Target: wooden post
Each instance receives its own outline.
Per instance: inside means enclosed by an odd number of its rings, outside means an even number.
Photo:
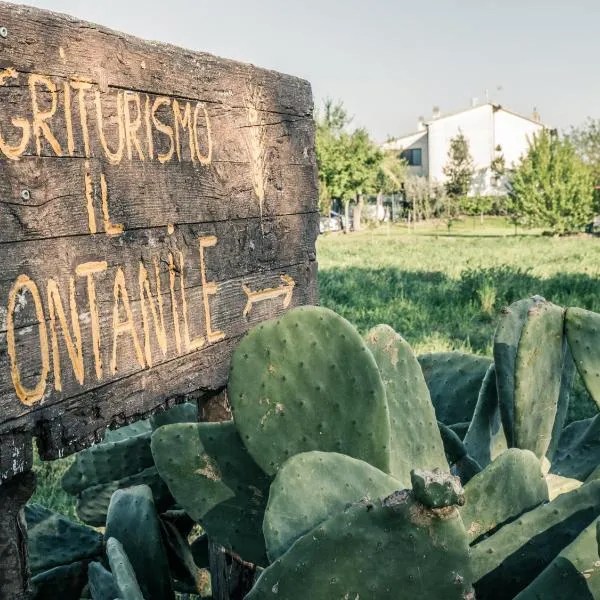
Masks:
[[[0,597],[4,600],[25,600],[28,596],[28,587],[29,575],[27,565],[27,538],[26,527],[22,511],[25,505],[35,490],[35,475],[29,471],[14,476],[0,485]]]
[[[211,542],[209,545],[209,553],[212,593],[212,600],[242,600],[251,589],[255,580],[256,572],[256,567],[239,559],[234,555],[228,553],[226,549],[219,545]]]

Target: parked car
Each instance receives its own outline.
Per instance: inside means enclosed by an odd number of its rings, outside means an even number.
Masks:
[[[321,217],[319,226],[320,230],[320,234],[328,231],[333,232],[342,230],[342,217],[338,212],[331,211],[327,217]]]

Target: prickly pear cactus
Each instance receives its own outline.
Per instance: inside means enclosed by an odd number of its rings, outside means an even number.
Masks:
[[[472,563],[475,577],[477,581],[476,588],[477,596],[487,600],[499,600],[505,598],[512,598],[526,587],[547,567],[563,548],[576,539],[578,535],[600,515],[600,481],[593,481],[577,489],[559,496],[551,502],[542,505],[524,514],[516,520],[503,526],[496,532],[471,548]]]
[[[457,509],[452,506],[440,509],[431,509],[417,501],[407,489],[393,494],[382,500],[364,501],[328,519],[295,542],[291,548],[262,573],[246,600],[260,600],[271,598],[329,600],[333,598],[371,598],[397,600],[400,592],[403,600],[420,600],[424,598],[438,598],[462,600],[473,598],[471,590],[472,580],[466,534]]]
[[[483,379],[491,363],[489,358],[458,352],[441,352],[422,355],[418,357],[429,390],[437,418],[437,420],[449,426],[456,423],[465,423],[470,421],[474,412]]]
[[[482,383],[474,413],[463,441],[468,454],[483,467],[487,465],[507,448],[507,443],[501,419],[496,382],[495,364],[491,364]]]
[[[174,598],[166,553],[162,540],[161,527],[150,488],[146,486],[136,486],[136,487],[118,490],[113,494],[108,511],[105,533],[106,540],[113,538],[120,543],[128,557],[141,589],[145,600],[169,600]],[[115,578],[119,581],[117,573],[112,569]]]
[[[302,307],[292,310],[277,320],[263,323],[249,332],[235,351],[232,360],[228,391],[235,423],[246,447],[256,462],[267,474],[274,475],[288,458],[301,452],[316,450],[338,452],[363,460],[386,472],[390,470],[390,422],[385,392],[375,359],[354,327],[332,311],[318,307]]]
[[[201,523],[208,533],[223,546],[231,547],[245,559],[258,564],[266,564],[265,545],[261,528],[271,480],[256,464],[243,445],[233,422],[219,423],[185,423],[169,425],[157,429],[152,437],[152,450],[158,470],[178,503],[195,520]]]
[[[405,487],[395,479],[365,462],[340,454],[315,451],[296,455],[284,464],[271,485],[269,499],[264,518],[263,529],[269,559],[273,561],[280,557],[299,538],[327,519],[343,511],[346,507],[363,499],[374,499],[385,496]]]
[[[91,562],[88,566],[88,575],[89,587],[92,600],[114,600],[119,598],[120,592],[114,577],[111,572],[104,568],[102,564],[98,562]]]
[[[94,529],[74,522],[38,504],[32,504],[25,507],[25,515],[28,532],[28,552],[29,566],[34,574],[99,556],[103,553],[103,542],[102,535]]]
[[[173,503],[173,499],[165,482],[161,479],[155,465],[130,476],[114,481],[88,487],[79,494],[76,506],[76,511],[79,518],[86,523],[92,526],[104,526],[111,498],[116,490],[141,485],[147,485],[152,491],[158,510],[165,510]]]
[[[465,503],[460,510],[470,543],[495,528],[549,500],[548,488],[537,457],[530,451],[510,448],[500,455],[482,471],[473,477],[464,487]]]
[[[107,541],[107,555],[111,569],[121,597],[125,600],[145,600],[137,580],[136,575],[128,556],[120,542],[116,538],[109,537]]]
[[[69,493],[75,495],[94,485],[104,484],[130,476],[153,466],[153,460],[150,448],[150,431],[113,442],[106,442],[98,444],[80,452],[76,455],[76,459],[71,466],[65,473],[62,480],[62,486]]]
[[[596,536],[597,526],[600,520],[596,520],[583,531],[572,543],[562,550],[559,554],[533,582],[514,599],[517,600],[563,600],[569,598],[581,600],[597,600],[600,596],[600,565]]]
[[[514,421],[514,441],[516,447],[533,451],[540,459],[544,458],[549,447],[557,412],[560,391],[563,360],[564,309],[549,302],[541,301],[529,309],[527,319],[522,330],[517,352],[515,368]]]
[[[407,486],[410,482],[410,471],[415,468],[430,470],[437,468],[447,469],[442,440],[436,422],[436,418],[429,392],[418,361],[408,343],[390,327],[386,325],[378,325],[365,336],[366,343],[374,356],[382,377],[385,388],[391,423],[390,456],[390,474]]]
[[[600,315],[580,308],[567,308],[565,322],[565,330],[570,349],[576,366],[590,395],[600,408],[600,346],[597,342],[600,338]]]

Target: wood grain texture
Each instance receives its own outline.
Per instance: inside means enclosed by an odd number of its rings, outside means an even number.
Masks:
[[[35,436],[43,459],[61,457],[94,443],[105,428],[139,419],[191,394],[214,394],[226,385],[231,352],[250,326],[299,305],[317,303],[315,240],[318,231],[317,182],[310,84],[294,77],[160,43],[148,42],[65,16],[0,2],[0,24],[8,29],[7,38],[0,38],[0,355],[0,480],[31,468],[31,436]]]

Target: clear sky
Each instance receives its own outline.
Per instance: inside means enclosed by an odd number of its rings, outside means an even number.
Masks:
[[[310,80],[317,105],[326,97],[342,100],[358,125],[365,126],[377,140],[414,131],[419,115],[429,117],[435,104],[444,112],[469,107],[474,96],[484,101],[486,88],[490,99],[530,116],[536,106],[544,122],[561,129],[580,123],[588,116],[600,117],[600,0],[301,0],[82,0],[28,0],[27,4],[63,12],[146,38],[169,42],[297,75]]]

